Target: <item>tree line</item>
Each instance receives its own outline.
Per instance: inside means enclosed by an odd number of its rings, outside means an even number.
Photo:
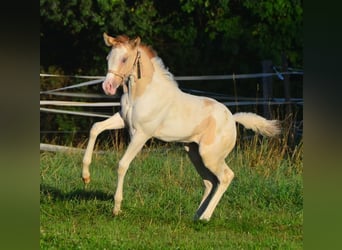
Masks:
[[[104,75],[107,67],[105,58],[110,49],[104,45],[102,36],[103,32],[113,35],[125,34],[131,37],[141,36],[143,42],[153,47],[169,69],[175,75],[245,74],[262,72],[262,60],[271,60],[275,66],[287,65],[294,68],[303,68],[303,36],[302,32],[303,18],[303,2],[298,0],[174,0],[170,1],[156,0],[58,0],[40,0],[40,61],[42,73],[92,75]],[[85,138],[92,123],[98,120],[94,118],[84,119],[80,117],[61,114],[41,113],[41,131],[71,131],[75,134],[85,130]],[[199,83],[186,82],[187,87],[229,94],[255,97],[263,94],[259,87],[261,79],[246,79],[243,84],[223,84],[216,81]],[[41,78],[41,90],[49,90],[70,84],[70,79],[60,78]],[[50,139],[64,138],[75,141],[74,134],[61,135],[41,134]],[[283,97],[283,82],[273,87],[273,94]],[[292,96],[301,96],[303,84],[295,84],[291,91],[296,93]],[[100,85],[91,90],[86,89],[83,91],[102,92]],[[41,99],[54,97],[41,95]],[[82,139],[78,134],[78,140]]]
[[[47,71],[50,66],[61,68],[65,73],[104,74],[106,65],[104,58],[108,52],[108,48],[104,46],[101,33],[106,32],[112,35],[126,34],[133,37],[139,35],[146,44],[152,45],[166,64],[175,75],[208,74],[252,73],[261,71],[261,60],[272,60],[275,65],[281,65],[284,56],[289,66],[302,68],[303,62],[302,54],[303,46],[302,26],[303,22],[303,2],[298,0],[262,0],[258,1],[250,0],[175,0],[171,1],[151,0],[134,1],[130,0],[40,0],[40,33],[41,69]]]

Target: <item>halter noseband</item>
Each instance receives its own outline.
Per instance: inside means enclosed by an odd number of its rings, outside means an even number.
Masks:
[[[138,49],[137,54],[135,60],[133,64],[131,72],[134,70],[135,66],[137,66],[137,78],[139,79],[141,78],[140,61],[141,55],[139,50]],[[121,82],[125,82],[124,81],[126,78],[127,77],[126,74],[122,74],[118,73],[113,70],[108,70],[107,73],[111,73],[121,78]]]
[[[112,70],[108,70],[107,73],[111,73],[114,74],[114,75],[119,77],[122,78],[122,82],[123,80],[126,76],[124,74],[120,74]]]

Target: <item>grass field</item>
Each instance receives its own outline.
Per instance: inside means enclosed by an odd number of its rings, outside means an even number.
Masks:
[[[195,171],[181,145],[154,147],[145,147],[133,162],[126,176],[124,188],[123,213],[117,217],[112,217],[113,197],[116,185],[116,165],[124,151],[121,151],[94,155],[91,167],[92,182],[85,188],[81,179],[82,153],[41,153],[40,234],[40,249],[303,249],[303,186],[302,145],[289,155],[280,147],[267,140],[260,141],[252,140],[252,142],[239,145],[226,160],[235,174],[235,178],[218,205],[210,221],[206,223],[193,221],[193,217],[202,196],[203,186],[201,179]]]

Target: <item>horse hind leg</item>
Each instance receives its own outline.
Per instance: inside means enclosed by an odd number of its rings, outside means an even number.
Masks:
[[[215,186],[207,197],[202,203],[200,207],[197,212],[200,220],[205,220],[209,221],[216,207],[222,196],[227,189],[231,182],[234,177],[234,173],[228,166],[225,161],[226,156],[227,156],[234,146],[234,140],[227,144],[228,141],[220,140],[215,144],[208,145],[204,144],[200,144],[198,151],[201,157],[203,164],[207,170],[207,172],[211,172],[211,179],[215,180]]]
[[[203,196],[196,213],[194,219],[199,219],[202,214],[208,206],[209,202],[214,194],[218,184],[218,180],[216,176],[204,165],[202,158],[199,152],[198,144],[194,143],[192,143],[186,146],[186,150],[188,153],[189,157],[191,161],[195,167],[198,173],[202,178],[204,183],[205,188]]]
[[[220,164],[219,171],[218,170],[215,174],[218,180],[218,184],[215,193],[210,197],[210,201],[208,201],[208,204],[203,212],[199,218],[201,220],[210,220],[211,217],[218,203],[222,197],[222,196],[227,189],[231,182],[234,177],[234,174],[232,170],[227,166],[225,162],[224,162]]]

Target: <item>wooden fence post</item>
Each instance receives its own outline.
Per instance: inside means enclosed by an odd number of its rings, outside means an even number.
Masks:
[[[264,101],[269,102],[272,97],[272,81],[273,83],[272,77],[263,77],[262,79],[263,93],[263,97]],[[271,60],[264,60],[260,63],[262,64],[262,69],[263,73],[272,73],[272,68],[273,64]],[[271,118],[271,114],[270,105],[266,103],[263,106],[263,114],[265,118],[269,119]]]
[[[284,92],[285,100],[286,102],[290,102],[290,86],[289,75],[285,74],[284,77]],[[283,72],[287,72],[288,70],[288,66],[286,54],[283,51],[282,56],[282,70]],[[287,114],[291,114],[292,113],[291,104],[289,103],[287,104],[286,105],[286,110]]]

